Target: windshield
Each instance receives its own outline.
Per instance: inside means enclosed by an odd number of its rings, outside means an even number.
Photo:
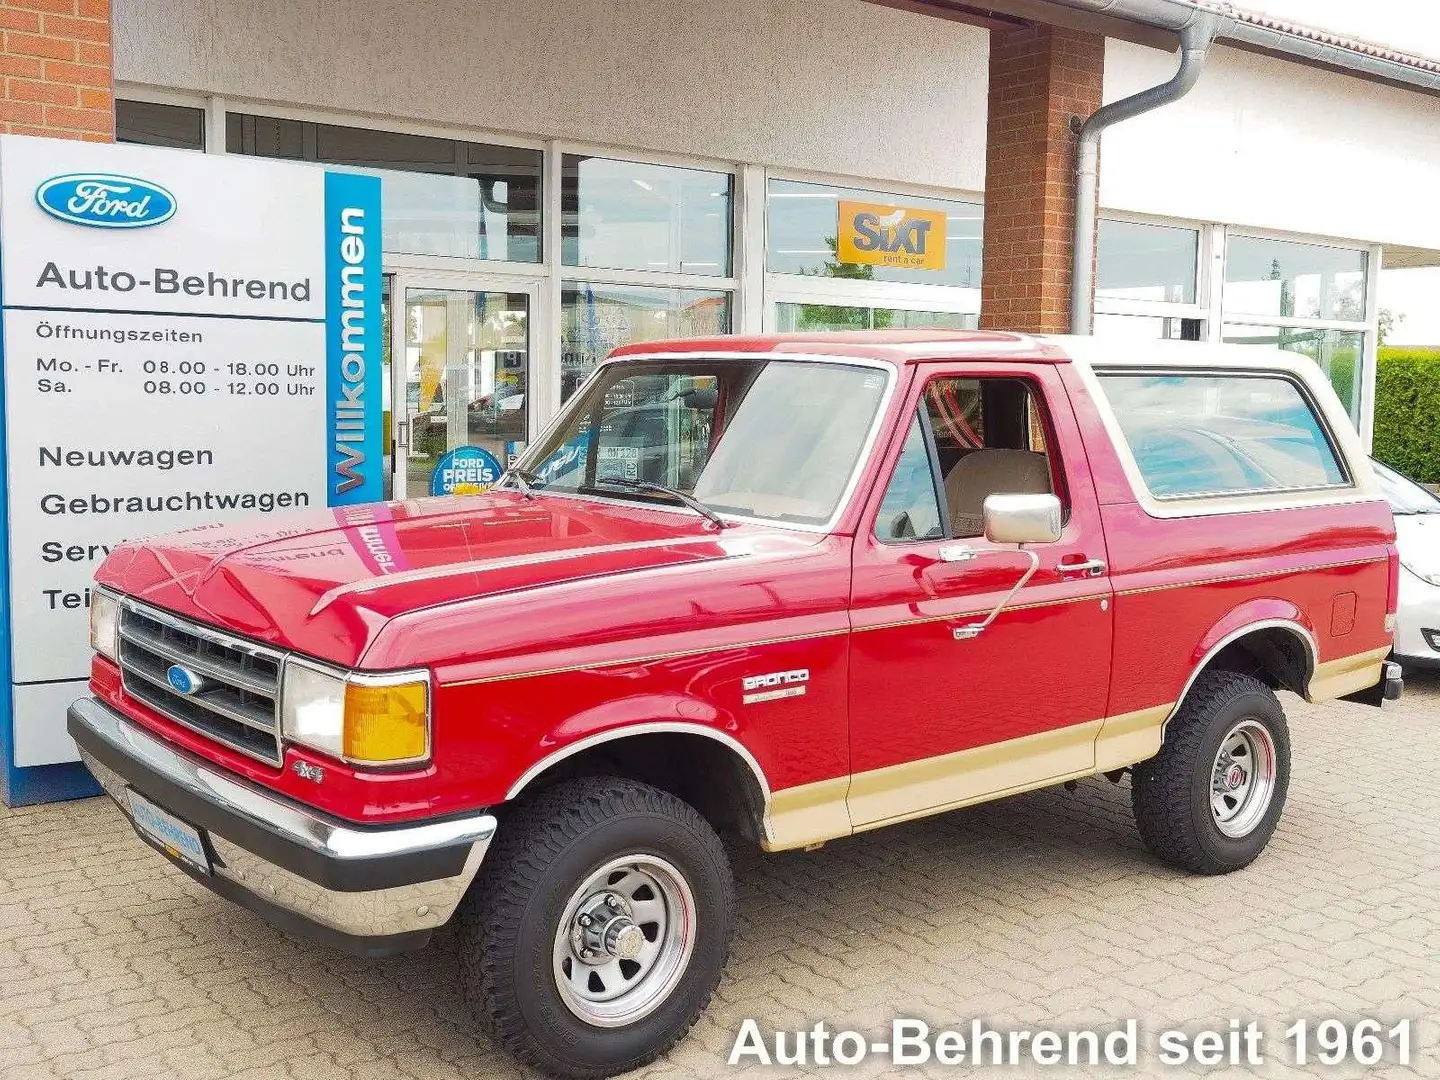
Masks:
[[[1372,461],[1382,492],[1390,503],[1394,514],[1423,514],[1440,513],[1440,499],[1419,485],[1377,461]]]
[[[673,503],[665,494],[606,485],[606,478],[663,485],[690,495],[717,512],[798,524],[826,524],[838,509],[874,424],[887,382],[885,371],[851,364],[790,361],[762,357],[720,360],[698,356],[694,360],[624,361],[606,365],[588,382],[556,432],[524,454],[516,469],[525,471],[533,489],[593,494],[646,502]]]

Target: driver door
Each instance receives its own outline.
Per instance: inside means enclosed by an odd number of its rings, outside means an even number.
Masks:
[[[851,696],[853,772],[848,805],[856,828],[902,819],[1092,772],[1108,698],[1113,614],[1105,545],[1093,486],[1086,471],[1066,466],[1084,460],[1077,427],[1058,376],[1051,365],[952,364],[923,365],[911,391],[908,427],[868,505],[853,556]],[[985,630],[971,637],[967,630],[997,607],[1030,564],[1016,545],[992,543],[983,536],[982,504],[987,493],[1053,493],[1061,499],[1065,522],[1059,542],[1031,547],[1040,557],[1039,569]],[[974,557],[962,562],[941,558],[958,544],[974,549]]]

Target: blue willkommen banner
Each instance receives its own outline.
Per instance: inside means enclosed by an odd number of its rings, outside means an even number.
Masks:
[[[383,471],[381,187],[380,178],[350,173],[325,173],[327,368],[327,502],[333,507],[381,500],[383,492]]]

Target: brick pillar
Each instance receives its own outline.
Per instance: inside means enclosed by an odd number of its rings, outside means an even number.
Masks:
[[[981,327],[989,329],[1054,333],[1068,333],[1074,200],[1076,135],[1071,129],[1071,116],[1086,118],[1101,105],[1104,52],[1103,37],[1058,27],[1039,25],[1011,31],[991,31],[990,51]]]
[[[114,140],[114,112],[111,49],[110,0],[0,0],[0,123],[0,132],[101,141]]]

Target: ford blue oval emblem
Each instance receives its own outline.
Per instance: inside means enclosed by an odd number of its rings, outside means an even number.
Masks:
[[[169,685],[181,695],[192,696],[199,692],[203,681],[200,676],[179,665],[174,665],[169,668],[166,675]]]
[[[101,173],[79,173],[57,176],[47,180],[36,189],[35,198],[40,208],[55,218],[75,224],[103,228],[141,228],[160,224],[174,215],[177,205],[175,197],[165,188],[147,181],[122,175]]]

